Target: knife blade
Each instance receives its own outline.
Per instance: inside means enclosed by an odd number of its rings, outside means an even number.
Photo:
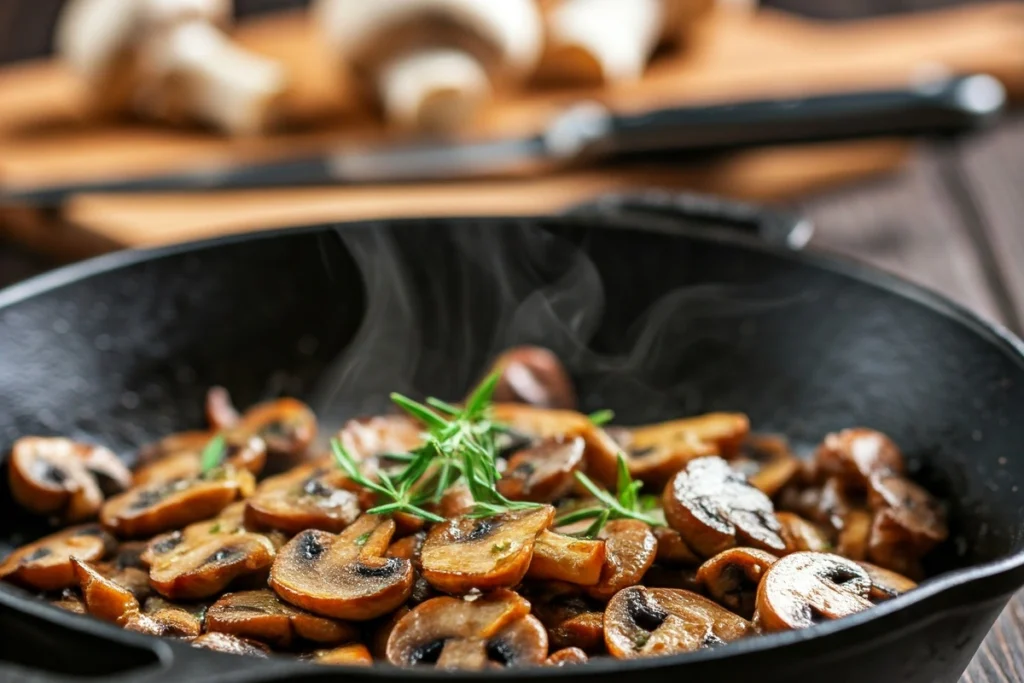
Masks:
[[[58,208],[72,195],[87,193],[143,193],[350,184],[422,182],[531,174],[615,160],[678,161],[690,154],[780,143],[800,143],[883,135],[948,134],[981,127],[995,119],[1005,106],[1006,93],[1000,81],[986,74],[974,74],[919,82],[899,88],[665,108],[636,114],[616,114],[597,102],[580,102],[557,115],[542,132],[524,137],[471,141],[430,141],[366,147],[348,146],[325,153],[253,163],[212,165],[179,172],[134,178],[101,180],[25,188],[0,188],[0,205],[29,205],[42,208]]]

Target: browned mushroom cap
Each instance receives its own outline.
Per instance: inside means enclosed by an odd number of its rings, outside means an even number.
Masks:
[[[550,655],[545,662],[546,665],[559,667],[578,664],[586,664],[589,660],[587,654],[579,648],[571,647],[559,650]]]
[[[355,640],[359,631],[349,624],[303,611],[283,602],[271,590],[263,589],[231,593],[223,596],[209,608],[206,614],[206,631],[211,632],[223,632],[269,644],[274,647],[289,648],[297,638],[318,643],[333,644]]]
[[[624,519],[608,523],[600,533],[600,538],[605,540],[606,557],[599,582],[595,585],[587,588],[586,592],[595,599],[608,600],[621,589],[638,584],[654,561],[657,549],[657,541],[648,524],[634,520]]]
[[[214,386],[208,389],[205,402],[205,410],[207,421],[212,429],[218,431],[228,430],[236,426],[241,418],[231,399],[230,394],[224,387]]]
[[[719,645],[739,639],[754,632],[751,624],[708,599],[689,591],[635,586],[621,591],[612,598],[605,613],[605,639],[609,653],[618,658],[632,658],[692,651]]]
[[[787,553],[802,551],[827,552],[832,549],[832,545],[826,532],[816,525],[791,512],[776,512],[776,518],[781,526],[780,535],[785,543]]]
[[[187,437],[174,437],[177,441],[159,448],[166,452],[159,457],[148,460],[134,472],[134,482],[136,486],[161,483],[197,477],[201,472],[201,453],[213,436],[205,433],[187,433],[197,434],[197,438]],[[259,475],[265,465],[267,453],[266,445],[260,437],[238,433],[225,434],[226,446],[224,462],[240,470],[246,470],[255,475]]]
[[[867,557],[873,519],[871,514],[865,510],[855,509],[848,512],[842,519],[842,527],[837,535],[836,548],[836,553],[843,556],[856,561],[862,560]]]
[[[412,590],[414,575],[411,561],[394,558],[384,558],[384,554],[395,529],[394,521],[373,515],[364,515],[338,535],[318,530],[308,530],[299,534],[280,550],[271,570],[270,585],[284,600],[309,611],[326,616],[358,621],[371,619],[391,611],[407,600]]]
[[[133,593],[126,588],[105,577],[91,565],[72,557],[71,561],[79,581],[83,599],[89,613],[100,619],[121,625],[131,614],[140,612],[140,603]]]
[[[864,428],[853,428],[827,435],[815,453],[815,465],[820,474],[839,476],[846,484],[862,489],[874,472],[890,472],[901,474],[904,470],[903,456],[897,446],[885,435],[875,430]]]
[[[292,535],[306,529],[320,529],[338,533],[356,520],[361,512],[359,494],[352,490],[352,484],[342,471],[335,468],[307,465],[267,479],[260,484],[253,495],[247,502],[246,521],[255,527],[279,529]]]
[[[12,496],[23,507],[38,514],[57,515],[70,522],[81,521],[95,516],[103,502],[103,492],[116,493],[131,485],[131,474],[114,453],[105,448],[61,438],[25,437],[16,441],[11,452],[8,471]]]
[[[779,534],[781,528],[775,517],[771,500],[764,493],[750,485],[742,475],[731,468],[722,458],[706,457],[691,461],[684,470],[679,472],[664,490],[663,501],[665,515],[669,525],[678,530],[689,546],[699,554],[709,557],[738,544],[748,545],[774,552],[784,552],[785,545]]]
[[[351,420],[345,424],[338,434],[338,438],[349,453],[358,460],[367,461],[373,458],[391,453],[407,453],[422,445],[424,429],[422,425],[407,414],[368,417]]]
[[[150,582],[155,590],[166,597],[173,599],[200,599],[214,595],[238,578],[266,572],[273,562],[275,551],[273,544],[263,535],[251,533],[213,534],[207,541],[188,545],[166,554],[153,562],[150,571]]]
[[[725,551],[706,561],[697,571],[697,578],[709,595],[725,607],[749,620],[755,612],[757,588],[766,570],[779,559],[776,556],[761,550],[750,548],[734,548]]]
[[[176,555],[182,554],[203,543],[221,535],[228,535],[244,532],[244,515],[245,503],[240,501],[227,506],[217,517],[191,524],[183,529],[170,532],[156,536],[149,541],[139,556],[140,563],[146,567],[150,567],[160,560]]]
[[[540,580],[558,580],[583,586],[591,586],[597,584],[600,580],[606,557],[605,540],[585,540],[545,530],[536,537],[533,556],[527,574],[528,578]]]
[[[315,651],[307,660],[317,664],[340,666],[368,666],[373,664],[373,658],[365,645],[358,643],[353,643],[335,648]]]
[[[99,560],[114,549],[116,544],[113,538],[96,523],[69,528],[17,549],[0,564],[0,578],[43,591],[54,591],[73,586],[77,586],[79,582],[70,558],[75,557],[88,562]]]
[[[703,561],[689,546],[678,531],[669,527],[658,526],[651,529],[657,541],[657,549],[656,560],[659,564],[669,567],[696,567]]]
[[[534,346],[519,346],[506,351],[499,356],[492,367],[491,372],[502,372],[493,395],[493,401],[527,404],[543,408],[572,410],[576,408],[576,396],[572,381],[564,367],[556,355],[546,348]]]
[[[411,561],[415,577],[412,591],[409,597],[410,604],[418,604],[437,595],[434,589],[422,576],[422,567],[421,558],[422,548],[427,535],[425,530],[403,538],[391,544],[386,552],[386,556]]]
[[[302,460],[317,434],[317,422],[315,414],[305,403],[292,398],[285,398],[260,404],[246,410],[236,428],[239,433],[260,436],[266,444],[269,458],[274,459],[278,467],[291,466]]]
[[[757,595],[756,622],[768,632],[805,628],[821,621],[840,618],[863,610],[872,605],[868,598],[872,583],[867,573],[856,563],[839,556],[823,553],[798,552],[784,557],[770,567],[761,581]]]
[[[865,562],[857,562],[867,573],[871,582],[869,598],[874,603],[882,602],[896,597],[917,587],[916,583],[910,579],[896,572]]]
[[[461,517],[434,526],[429,532],[421,553],[423,577],[433,586],[444,593],[463,594],[475,589],[483,591],[517,585],[527,573],[533,553],[537,535],[551,524],[555,510],[548,505],[536,508],[517,510],[486,518]]]
[[[917,560],[948,537],[948,530],[942,505],[923,488],[901,476],[892,474],[874,473],[869,480],[869,503],[876,511],[869,541],[868,556],[875,563],[915,578],[921,575]]]
[[[255,487],[255,480],[250,472],[225,465],[199,477],[175,480],[136,487],[109,500],[101,509],[100,518],[104,526],[120,536],[127,537],[149,536],[214,516],[235,500],[249,496]]]
[[[498,483],[498,491],[508,499],[539,502],[552,502],[567,495],[575,485],[574,473],[582,467],[585,445],[583,438],[577,437],[572,439],[548,438],[535,445],[517,452],[509,459],[507,468]]]
[[[600,653],[604,647],[602,606],[588,598],[579,588],[568,584],[548,581],[536,584],[529,584],[521,590],[528,599],[532,607],[532,612],[544,625],[548,630],[551,649],[578,648],[590,654]]]
[[[540,647],[530,647],[528,651],[519,652],[523,644],[537,646],[544,628],[536,620],[525,628],[517,628],[507,635],[506,629],[526,619],[530,604],[512,591],[498,590],[473,600],[439,596],[418,606],[398,622],[392,632],[387,645],[387,658],[393,664],[400,666],[432,664],[447,668],[483,669],[492,661],[508,665],[519,663],[521,656],[533,657]],[[540,662],[547,656],[547,641],[543,634],[543,651]]]
[[[269,649],[265,644],[247,640],[225,633],[214,632],[204,634],[192,640],[191,644],[195,647],[217,651],[222,653],[265,658],[269,655]]]
[[[731,466],[746,476],[749,483],[773,499],[800,472],[802,464],[800,460],[794,455],[785,439],[773,436],[757,436],[749,438],[740,456],[730,461]]]

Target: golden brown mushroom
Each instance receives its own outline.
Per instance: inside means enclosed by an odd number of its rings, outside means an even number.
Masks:
[[[148,536],[214,516],[235,500],[249,496],[255,488],[255,480],[250,472],[225,465],[197,477],[150,484],[136,487],[107,501],[100,513],[100,519],[104,526],[122,537]]]
[[[854,488],[863,489],[872,474],[878,472],[890,472],[902,475],[904,468],[903,457],[898,447],[886,435],[874,430],[865,428],[852,428],[827,435],[815,453],[815,465],[819,473],[839,477],[845,484]]]
[[[549,640],[551,649],[578,648],[590,654],[598,654],[604,650],[603,621],[602,606],[585,595],[579,587],[554,581],[548,581],[534,584],[527,584],[521,591],[528,599],[532,607],[532,614],[538,618],[548,630]]]
[[[749,483],[773,498],[801,472],[802,463],[793,453],[785,439],[773,436],[756,436],[748,440],[740,456],[730,461],[731,466],[746,476]]]
[[[114,549],[116,544],[113,538],[96,523],[68,528],[17,549],[0,564],[0,578],[28,587],[45,591],[54,591],[78,585],[79,581],[71,560],[72,556],[86,562],[99,561]]]
[[[533,556],[527,574],[527,578],[539,580],[558,580],[583,586],[592,586],[600,581],[606,557],[605,541],[581,539],[545,530],[536,537]]]
[[[153,596],[145,600],[141,614],[131,615],[123,624],[123,628],[151,635],[165,637],[194,638],[202,633],[205,614],[205,607],[201,605],[181,605],[169,602],[158,596]]]
[[[779,534],[781,528],[774,514],[772,502],[764,493],[750,485],[742,475],[729,467],[728,463],[717,457],[705,457],[693,460],[673,478],[664,491],[663,502],[665,516],[670,526],[678,530],[688,545],[699,554],[709,557],[729,548],[742,544],[778,553],[784,552],[785,544]]]
[[[131,591],[104,576],[88,563],[73,557],[71,561],[80,584],[82,594],[88,613],[102,620],[122,625],[129,616],[140,612],[140,603]]]
[[[223,653],[245,656],[253,656],[263,658],[267,657],[271,651],[266,645],[225,633],[214,632],[204,634],[190,641],[193,647],[212,650]]]
[[[827,552],[832,549],[832,545],[826,532],[815,524],[804,519],[795,513],[787,512],[775,512],[776,518],[780,525],[780,535],[785,543],[787,553],[800,551]]]
[[[599,536],[605,540],[606,557],[599,582],[595,585],[587,588],[586,592],[596,599],[606,601],[621,589],[638,584],[653,563],[657,552],[657,541],[649,526],[637,520],[623,519],[607,523]]]
[[[564,497],[572,490],[575,482],[574,473],[580,470],[583,464],[585,444],[581,436],[571,439],[549,438],[516,453],[509,459],[507,467],[497,485],[497,490],[509,500],[549,503]]]
[[[877,603],[894,598],[917,587],[916,583],[910,579],[896,572],[865,562],[857,562],[868,573],[871,583],[869,598],[872,602]]]
[[[220,386],[213,386],[207,390],[205,402],[205,415],[212,430],[219,431],[224,431],[235,427],[240,422],[241,417],[234,405],[228,390]]]
[[[319,529],[332,532],[339,532],[355,521],[361,513],[359,494],[354,490],[351,481],[338,469],[324,466],[304,465],[282,474],[271,477],[262,482],[247,502],[246,522],[256,528],[274,528],[293,535],[307,529]]]
[[[590,659],[582,649],[571,647],[559,650],[551,654],[545,662],[546,665],[559,667],[587,663]]]
[[[752,624],[704,597],[688,591],[634,586],[621,591],[612,598],[605,613],[605,639],[609,653],[618,658],[632,658],[692,651],[719,645],[739,639],[753,632]]]
[[[668,567],[656,563],[644,574],[643,585],[653,588],[661,588],[682,589],[697,593],[704,593],[704,587],[697,579],[697,569],[692,567]]]
[[[281,601],[275,593],[266,589],[228,593],[211,605],[206,614],[206,631],[211,632],[221,632],[265,643],[278,648],[288,648],[298,639],[328,645],[352,641],[358,637],[358,630],[347,623],[305,612]]]
[[[324,665],[345,666],[369,666],[373,664],[373,659],[367,647],[360,643],[353,643],[334,648],[315,651],[307,660],[313,663]]]
[[[135,470],[134,485],[138,486],[198,477],[201,473],[201,454],[214,435],[203,432],[190,432],[180,435],[175,435],[150,447],[143,465]],[[225,439],[224,462],[240,470],[246,470],[258,476],[263,469],[267,456],[266,445],[260,437],[238,433],[227,433]]]
[[[519,346],[508,350],[501,354],[492,366],[491,372],[502,372],[493,395],[494,402],[522,403],[542,408],[576,410],[576,393],[568,373],[556,355],[546,348],[534,346]]]
[[[511,666],[542,663],[547,656],[547,635],[542,624],[529,614],[530,604],[511,591],[498,590],[472,600],[449,597],[434,598],[416,607],[396,624],[387,644],[387,658],[393,665],[406,666],[433,664],[440,668],[483,669],[495,666]]]
[[[61,438],[23,437],[15,442],[10,455],[8,471],[11,493],[16,502],[34,513],[58,516],[69,522],[78,522],[94,517],[103,503],[104,493],[114,494],[131,486],[131,474],[114,453],[105,448]]]
[[[697,579],[711,597],[730,610],[747,619],[752,618],[755,610],[757,589],[765,571],[779,559],[770,553],[752,548],[733,548],[722,552],[705,562],[697,571]]]
[[[848,512],[842,519],[842,527],[838,533],[836,543],[836,553],[853,560],[860,561],[867,557],[873,519],[868,511],[860,509],[855,509]]]
[[[429,532],[421,553],[423,577],[436,589],[453,594],[463,594],[475,589],[483,591],[517,585],[526,574],[532,558],[537,535],[551,524],[555,511],[550,505],[522,510],[515,510],[487,518],[460,517],[434,526]]]
[[[424,429],[421,424],[406,414],[376,416],[354,419],[347,422],[338,434],[338,438],[347,451],[358,461],[366,461],[391,453],[407,453],[422,445]]]
[[[651,529],[657,541],[657,549],[656,560],[659,564],[669,567],[695,567],[701,564],[702,560],[689,546],[678,531],[669,527],[658,526]]]
[[[433,588],[422,575],[422,566],[421,557],[423,545],[427,535],[425,531],[421,531],[412,535],[403,538],[391,544],[386,552],[386,556],[411,561],[415,576],[413,587],[408,601],[414,605],[436,596]]]
[[[273,473],[279,472],[298,463],[304,459],[308,448],[316,437],[318,425],[315,414],[305,403],[292,398],[284,398],[256,405],[245,411],[235,429],[239,434],[260,436],[267,446],[268,470]]]
[[[866,571],[856,563],[838,556],[824,553],[798,552],[782,558],[768,569],[759,586],[757,596],[756,621],[762,629],[768,632],[805,628],[824,620],[833,620],[859,612],[871,606],[870,599],[871,581]]]
[[[270,586],[282,598],[296,606],[321,615],[356,621],[368,620],[390,612],[408,599],[413,587],[414,573],[411,561],[384,556],[395,529],[395,522],[373,515],[364,515],[338,535],[318,530],[308,530],[299,534],[280,550],[271,570]]]
[[[922,574],[917,560],[949,536],[944,511],[938,501],[920,486],[899,475],[875,472],[869,479],[869,505],[876,510],[869,540],[868,557],[877,564],[915,579]]]
[[[57,598],[50,600],[50,604],[63,610],[76,614],[87,615],[87,610],[80,594],[73,589],[65,588]]]

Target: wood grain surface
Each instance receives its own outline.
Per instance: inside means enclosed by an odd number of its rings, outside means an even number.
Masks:
[[[912,163],[898,176],[803,199],[797,204],[811,216],[819,229],[811,248],[831,250],[861,259],[934,288],[1022,334],[1024,317],[1024,118],[1018,116],[991,132],[956,143],[935,143],[918,153]],[[1024,680],[1024,597],[1018,595],[1005,610],[962,678],[962,683],[1017,683]],[[42,53],[58,0],[0,0],[0,59]],[[959,4],[953,0],[773,0],[767,4],[825,19],[859,17]],[[17,246],[0,244],[0,287],[52,265]],[[280,7],[288,3],[277,0],[239,0],[245,11]]]

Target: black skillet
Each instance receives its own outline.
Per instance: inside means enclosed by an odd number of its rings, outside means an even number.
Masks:
[[[933,294],[861,266],[798,252],[808,228],[790,217],[729,203],[656,195],[610,199],[567,216],[534,218],[423,219],[298,228],[110,256],[66,268],[0,292],[0,452],[23,434],[64,434],[99,441],[126,453],[160,434],[200,426],[203,391],[212,383],[228,386],[242,405],[286,392],[310,399],[329,425],[348,412],[377,409],[392,389],[457,397],[472,383],[495,351],[519,342],[545,343],[565,359],[577,381],[585,409],[612,407],[626,423],[721,409],[746,411],[758,429],[785,432],[799,444],[812,444],[828,431],[863,424],[890,433],[908,454],[916,477],[950,502],[952,540],[932,558],[933,578],[914,592],[855,616],[802,631],[757,638],[689,655],[630,662],[600,660],[585,667],[488,673],[492,676],[543,681],[572,677],[604,682],[632,675],[651,681],[722,681],[866,683],[956,681],[1012,592],[1024,582],[1024,419],[1024,346],[1008,334]],[[284,659],[260,660],[222,655],[119,630],[111,625],[60,611],[7,585],[0,592],[0,680],[54,682],[75,674],[113,681],[254,681],[480,679],[479,675],[376,668],[343,672]],[[41,534],[46,524],[14,509],[5,493],[0,496],[0,542],[9,547]]]

